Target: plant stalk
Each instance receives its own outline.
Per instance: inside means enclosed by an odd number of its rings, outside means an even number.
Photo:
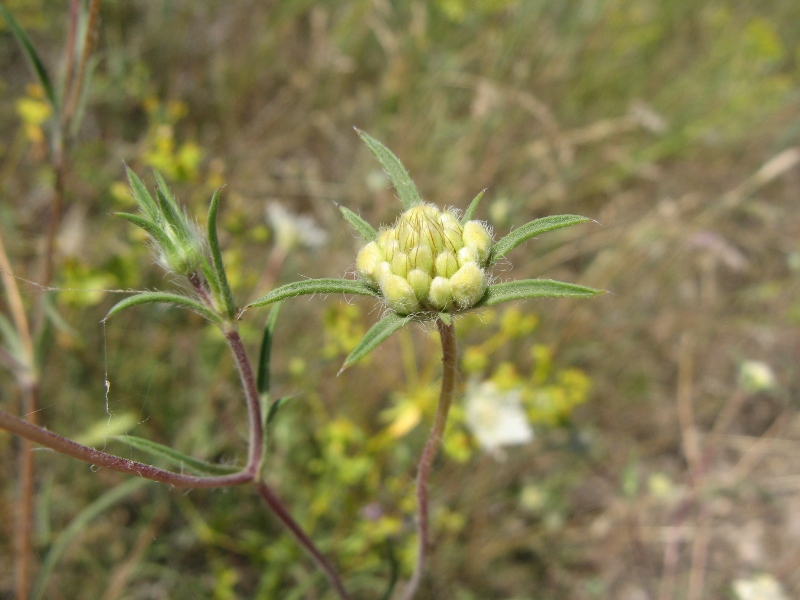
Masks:
[[[260,399],[254,374],[241,338],[236,330],[225,331],[225,336],[232,351],[239,374],[247,405],[249,425],[249,438],[248,459],[246,469],[259,481],[261,474],[261,465],[263,457],[263,421],[261,411]]]
[[[294,519],[281,501],[270,487],[264,481],[256,481],[255,486],[259,494],[282,524],[293,536],[298,543],[311,557],[317,565],[323,572],[339,596],[343,600],[352,600],[352,596],[347,591],[333,564],[324,556],[311,539]]]
[[[458,356],[454,325],[446,323],[439,319],[437,325],[442,343],[443,359],[443,377],[439,401],[431,432],[424,447],[417,472],[418,534],[418,549],[417,558],[413,574],[403,591],[402,600],[412,600],[418,591],[424,572],[425,564],[430,547],[428,509],[428,483],[433,462],[437,455],[446,426],[447,418],[453,397],[457,372]]]

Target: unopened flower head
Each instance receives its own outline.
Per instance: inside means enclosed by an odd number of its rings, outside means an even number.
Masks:
[[[402,316],[425,311],[449,312],[468,309],[477,303],[484,294],[488,283],[486,269],[492,244],[491,235],[486,225],[478,221],[469,221],[462,226],[455,212],[451,210],[441,211],[433,205],[421,204],[404,211],[393,227],[382,229],[376,239],[365,245],[357,255],[356,266],[359,277],[369,285],[379,290],[391,309]]]

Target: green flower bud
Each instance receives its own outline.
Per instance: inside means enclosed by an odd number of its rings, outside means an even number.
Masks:
[[[387,274],[381,281],[380,285],[382,293],[391,308],[399,314],[403,315],[410,314],[419,310],[420,306],[415,293],[409,282],[404,278],[397,275]]]
[[[452,307],[453,300],[450,282],[449,279],[442,277],[435,277],[431,283],[429,294],[429,302],[432,307],[438,310],[447,310]]]
[[[444,277],[451,277],[458,269],[458,264],[456,256],[452,251],[444,251],[437,256],[435,264],[436,275]]]
[[[414,291],[416,296],[420,303],[424,303],[427,301],[432,279],[428,273],[419,269],[414,269],[408,272],[407,278]]]
[[[457,271],[449,280],[453,299],[460,308],[468,308],[474,305],[484,295],[487,285],[485,273],[475,262],[468,262]]]
[[[356,259],[356,269],[360,277],[373,285],[377,285],[376,272],[380,263],[384,261],[384,253],[375,241],[369,243],[360,250]]]
[[[376,240],[365,245],[357,256],[356,267],[359,276],[369,284],[378,287],[391,309],[403,315],[421,311],[446,311],[455,307],[462,310],[471,307],[484,295],[488,279],[482,267],[488,258],[491,247],[491,235],[481,222],[471,221],[462,227],[454,211],[442,212],[430,205],[417,205],[402,214],[393,227],[381,230]]]
[[[478,221],[468,221],[463,228],[463,236],[464,246],[473,249],[478,257],[480,266],[484,264],[488,258],[491,250],[492,244],[491,236],[485,225]]]

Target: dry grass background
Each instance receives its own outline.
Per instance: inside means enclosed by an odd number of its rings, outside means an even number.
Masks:
[[[331,235],[324,251],[289,256],[278,281],[345,274],[352,266],[356,242],[330,201],[343,203],[374,223],[391,221],[398,208],[391,191],[371,187],[377,166],[352,131],[354,124],[386,143],[402,159],[427,200],[463,208],[479,189],[489,187],[482,211],[500,233],[538,216],[564,212],[588,215],[600,224],[553,233],[514,252],[512,277],[548,277],[600,287],[612,292],[594,301],[529,302],[519,307],[541,317],[535,340],[553,347],[560,364],[582,367],[594,383],[590,401],[576,412],[569,427],[544,432],[529,446],[511,450],[505,463],[477,454],[468,464],[440,461],[434,476],[434,502],[464,517],[463,527],[439,533],[428,592],[430,598],[573,598],[668,599],[733,598],[732,581],[766,571],[793,597],[800,593],[800,420],[797,409],[800,314],[800,116],[800,6],[796,2],[674,1],[495,2],[354,0],[343,1],[104,3],[98,67],[70,165],[68,222],[80,232],[61,266],[112,274],[113,287],[162,287],[168,283],[109,213],[121,208],[111,191],[124,161],[140,170],[152,121],[144,107],[149,99],[185,102],[187,116],[170,125],[177,140],[194,140],[205,153],[195,180],[176,183],[177,195],[200,212],[218,179],[226,181],[223,235],[240,298],[252,298],[266,257],[264,203],[273,198],[316,218]],[[56,573],[51,598],[245,598],[261,594],[270,563],[293,565],[274,576],[280,598],[330,598],[322,585],[303,588],[313,570],[289,544],[279,545],[277,529],[248,496],[237,491],[185,495],[150,487],[88,527]],[[56,431],[75,434],[105,420],[102,372],[109,370],[116,411],[133,410],[148,436],[202,456],[232,458],[242,412],[222,345],[187,314],[141,312],[110,322],[105,342],[98,322],[112,297],[98,305],[62,307],[73,332],[58,335],[47,369],[40,420]],[[319,332],[328,299],[286,306],[275,361],[279,388],[304,390],[328,416],[341,414],[369,428],[402,381],[399,344],[383,347],[370,367],[332,380],[338,363],[318,356]],[[31,78],[10,35],[0,37],[1,220],[17,273],[32,280],[50,181],[34,146],[21,144],[14,104]],[[120,477],[41,452],[39,465],[39,549],[74,514]],[[63,35],[63,7],[56,2],[10,2],[54,66]],[[15,441],[0,437],[0,556],[11,557]],[[304,453],[279,446],[275,477],[290,502],[306,502],[298,469]],[[746,359],[768,362],[778,382],[770,391],[749,394],[738,385],[738,366]],[[357,526],[356,493],[347,506],[315,524],[325,533]],[[12,562],[0,559],[0,598],[12,597]],[[297,408],[290,422],[299,429],[321,417],[316,409]],[[418,331],[419,363],[437,360],[435,347]],[[523,488],[543,493],[543,504],[527,508],[519,502]],[[15,405],[13,379],[3,376],[0,403]],[[307,358],[306,372],[290,376],[293,357]],[[358,303],[364,327],[376,318],[369,305]],[[497,358],[526,363],[518,346]],[[420,442],[413,436],[403,442],[412,458]]]

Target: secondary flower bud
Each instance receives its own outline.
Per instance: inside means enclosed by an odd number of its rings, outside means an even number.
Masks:
[[[470,221],[463,228],[456,214],[449,210],[442,212],[432,205],[422,204],[408,210],[400,216],[393,227],[382,229],[375,240],[362,248],[357,257],[356,268],[359,276],[368,284],[379,289],[392,310],[403,315],[423,311],[467,310],[481,299],[487,287],[487,277],[484,267],[491,251],[491,236],[486,227],[478,221]]]

